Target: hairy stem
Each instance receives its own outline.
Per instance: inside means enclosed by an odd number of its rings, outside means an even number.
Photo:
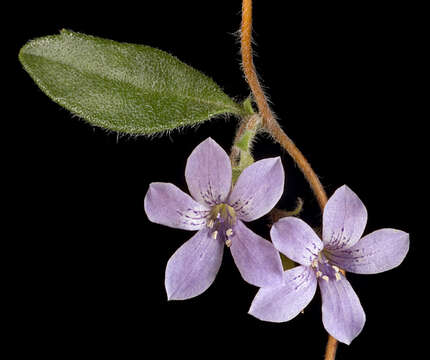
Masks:
[[[285,133],[276,121],[274,123],[270,123],[270,128],[266,128],[273,137],[288,153],[294,160],[308,182],[317,200],[322,212],[327,202],[327,196],[325,191],[318,177],[313,170],[311,166],[307,160],[301,152],[296,146],[293,142]]]
[[[252,92],[260,114],[263,120],[263,125],[266,125],[266,122],[274,118],[273,114],[268,104],[257,75],[253,61],[252,48],[252,0],[243,0],[242,5],[241,41],[241,55],[243,72]]]
[[[324,360],[334,360],[336,356],[336,352],[338,343],[337,340],[330,335],[329,334],[328,338]]]
[[[252,44],[252,0],[242,0],[241,46],[241,52],[243,72],[252,92],[258,108],[259,115],[261,116],[263,128],[269,132],[273,137],[288,153],[296,163],[311,187],[322,212],[327,202],[327,196],[323,187],[319,179],[306,159],[290,138],[284,132],[276,120],[271,110],[261,86],[258,77],[253,61]],[[328,341],[326,347],[325,360],[334,360],[336,355],[337,345],[337,340],[329,335]],[[246,125],[242,124],[241,133]]]
[[[252,44],[252,0],[243,0],[242,5],[241,43],[241,51],[243,72],[254,96],[262,121],[263,128],[286,150],[296,163],[309,183],[317,199],[321,209],[323,209],[327,201],[327,196],[321,183],[307,160],[289,137],[285,133],[279,125],[272,112],[259,82],[253,61]]]

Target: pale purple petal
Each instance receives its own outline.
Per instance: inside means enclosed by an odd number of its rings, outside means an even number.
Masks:
[[[348,280],[341,274],[339,281],[332,279],[327,281],[321,278],[318,280],[322,298],[322,316],[323,324],[328,333],[341,342],[349,345],[354,338],[360,333],[365,323],[365,314],[358,297],[352,288]]]
[[[225,151],[212,139],[208,138],[197,146],[190,155],[187,161],[185,172],[185,177],[190,193],[199,203],[211,206],[225,201],[231,189],[232,172],[230,160]]]
[[[233,234],[231,237],[231,252],[236,265],[244,280],[251,284],[259,287],[276,285],[282,282],[283,272],[280,255],[271,243],[249,229],[239,220],[233,228]]]
[[[204,227],[206,223],[206,217],[209,213],[208,209],[194,200],[188,195],[171,183],[151,183],[144,200],[144,208],[149,220],[155,223],[186,230],[198,230]]]
[[[166,269],[165,285],[167,294],[169,300],[182,300],[194,297],[204,292],[213,282],[219,270],[222,260],[224,246],[223,242],[210,238],[207,228],[198,232],[178,249],[168,261]]]
[[[309,266],[318,257],[318,253],[323,249],[323,244],[312,228],[302,220],[294,217],[286,217],[279,220],[273,225],[270,232],[272,241],[276,248],[290,259],[300,264]]]
[[[367,235],[360,240],[352,247],[342,250],[332,251],[326,255],[331,261],[348,272],[363,274],[372,274],[386,271],[398,266],[404,259],[409,249],[409,234],[400,230],[390,229],[381,229]]]
[[[255,317],[261,320],[273,322],[283,322],[288,321],[296,316],[307,306],[314,296],[317,285],[317,281],[314,273],[309,266],[299,266],[284,272],[284,284],[278,286],[261,288],[258,292],[253,301],[250,308],[249,313]]]
[[[280,157],[270,158],[257,161],[243,170],[236,183],[228,200],[228,202],[235,210],[240,219],[247,222],[255,220],[268,213],[275,205],[279,200],[283,192],[284,186],[284,172]]]
[[[323,234],[322,238],[326,248],[331,249],[339,249],[351,247],[361,238],[367,222],[367,211],[365,206],[356,194],[348,187],[345,185],[336,190],[334,194],[329,199],[323,211]]]

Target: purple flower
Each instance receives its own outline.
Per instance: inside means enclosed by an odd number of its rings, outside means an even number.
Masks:
[[[301,265],[284,272],[284,284],[260,289],[254,299],[249,312],[258,319],[275,322],[285,322],[295,317],[313,298],[318,282],[322,298],[322,319],[326,331],[339,341],[348,344],[361,332],[365,322],[365,314],[358,298],[347,279],[343,276],[339,268],[355,273],[364,274],[373,274],[389,270],[399,265],[405,257],[409,248],[409,235],[405,232],[393,229],[380,229],[361,238],[367,221],[367,210],[357,195],[346,186],[341,186],[328,201],[323,212],[323,224],[322,241],[304,221],[292,217],[280,219],[271,229],[271,236],[274,246],[282,253]]]
[[[284,184],[284,171],[279,157],[266,159],[255,162],[243,171],[232,190],[232,169],[228,154],[210,137],[195,148],[187,160],[185,178],[192,198],[171,183],[151,183],[143,205],[150,221],[171,227],[198,232],[180,247],[169,260],[166,269],[165,285],[168,299],[182,300],[194,297],[205,291],[213,282],[220,267],[225,245],[230,248],[233,258],[244,280],[256,286],[262,287],[274,283],[281,283],[283,279],[283,272],[279,254],[272,244],[247,228],[244,223],[257,219],[269,212],[279,200],[283,192]]]

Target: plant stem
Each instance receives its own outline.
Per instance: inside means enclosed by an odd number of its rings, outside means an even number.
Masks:
[[[252,46],[252,0],[243,0],[242,5],[241,43],[241,48],[242,68],[246,79],[254,96],[260,114],[263,120],[263,126],[266,125],[266,122],[274,117],[268,104],[257,75],[253,61]]]
[[[261,86],[254,66],[251,42],[252,26],[252,0],[243,0],[242,5],[241,43],[241,51],[243,72],[254,96],[262,121],[263,128],[271,134],[276,141],[286,150],[296,163],[309,183],[315,195],[322,211],[327,201],[327,197],[323,187],[309,163],[293,142],[285,133],[279,125],[274,116],[267,101]]]
[[[242,0],[241,46],[241,52],[243,72],[252,92],[258,108],[259,115],[261,116],[263,128],[269,132],[273,137],[288,153],[296,163],[311,187],[322,212],[327,202],[327,196],[323,187],[319,179],[306,159],[290,138],[288,137],[279,125],[274,116],[267,101],[259,81],[253,61],[252,45],[252,0]],[[337,340],[329,335],[328,341],[326,347],[325,360],[334,360],[336,355],[337,345]],[[246,124],[242,124],[239,130],[243,130]]]
[[[337,344],[338,344],[337,340],[330,335],[329,334],[328,338],[324,360],[334,360],[336,356]]]
[[[273,137],[288,153],[293,159],[301,171],[308,182],[317,200],[322,212],[327,202],[327,196],[325,191],[318,177],[313,170],[311,166],[307,160],[289,137],[285,133],[276,121],[268,122],[268,126],[266,126],[266,129]]]

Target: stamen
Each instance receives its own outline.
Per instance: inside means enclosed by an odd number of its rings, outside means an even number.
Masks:
[[[336,277],[336,281],[342,280],[341,279],[341,277],[339,272],[336,272],[335,277]]]
[[[317,271],[316,274],[317,278],[321,276],[322,276],[322,272],[321,271]]]
[[[337,273],[340,271],[339,267],[335,266],[337,265],[332,265],[332,267],[336,272]]]
[[[317,268],[318,264],[318,259],[315,258],[312,262],[311,267],[316,268]]]
[[[230,247],[232,243],[232,241],[233,240],[229,239],[225,241],[225,245],[228,247]]]
[[[327,275],[323,275],[322,278],[324,280],[328,282],[329,281],[329,277]]]
[[[206,226],[211,229],[210,236],[214,239],[218,239],[223,242],[228,246],[232,245],[229,239],[234,233],[233,229],[236,222],[235,211],[230,205],[223,203],[213,206],[207,219]]]

